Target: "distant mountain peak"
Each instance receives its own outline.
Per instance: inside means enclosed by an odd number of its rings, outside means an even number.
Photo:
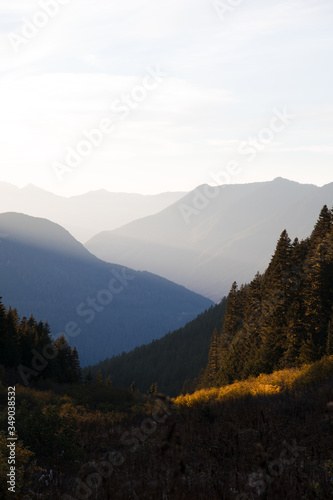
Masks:
[[[318,187],[317,185],[310,183],[300,183],[300,182],[289,179],[288,179],[281,177],[277,177],[272,181],[268,181],[276,184],[278,184],[277,183],[286,185],[287,184],[291,185],[304,186],[309,186]]]
[[[256,271],[263,271],[276,245],[276,235],[286,228],[290,236],[307,237],[315,222],[319,210],[332,199],[333,185],[324,189],[314,185],[303,184],[280,177],[269,181],[244,184],[227,184],[219,189],[208,188],[206,183],[199,186],[176,203],[156,214],[135,221],[111,231],[105,231],[95,236],[86,243],[86,247],[97,256],[106,261],[119,262],[136,269],[145,269],[168,278],[215,300],[219,300],[230,288],[231,282],[251,280]]]
[[[25,316],[32,314],[39,319],[47,320],[51,326],[53,334],[58,336],[63,332],[77,345],[82,363],[96,363],[108,356],[120,353],[160,337],[168,332],[180,327],[212,305],[212,301],[170,281],[146,272],[138,272],[120,265],[106,263],[91,254],[62,227],[47,220],[13,212],[0,214],[0,249],[1,291],[7,309],[11,303]],[[75,335],[70,327],[76,324]]]
[[[280,177],[276,177],[272,182],[294,182],[298,184],[298,182],[292,181],[283,177],[279,176]]]
[[[88,250],[72,236],[68,231],[58,224],[50,221],[48,219],[29,216],[22,213],[12,212],[8,212],[0,214],[0,232],[6,234],[8,239],[15,241],[34,247],[40,247],[55,252],[82,257],[95,259],[95,257],[91,255]]]

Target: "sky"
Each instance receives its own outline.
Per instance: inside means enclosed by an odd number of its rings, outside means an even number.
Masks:
[[[0,180],[22,187],[30,183],[61,195],[68,196],[99,189],[150,194],[166,191],[188,191],[203,183],[216,184],[267,181],[279,177],[320,186],[332,182],[333,124],[333,99],[332,94],[333,4],[331,0],[173,0],[166,2],[152,0],[116,2],[105,0],[1,0],[0,8]]]

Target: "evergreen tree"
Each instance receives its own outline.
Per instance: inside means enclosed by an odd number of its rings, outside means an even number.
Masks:
[[[20,354],[20,349],[19,322],[19,317],[16,309],[13,309],[10,307],[6,315],[5,326],[5,332],[6,330],[5,338],[5,342],[4,349],[6,353],[6,364],[13,367],[18,365],[21,358]]]
[[[256,361],[257,365],[257,369],[261,372],[267,372],[272,371],[273,367],[278,366],[284,350],[286,339],[287,326],[286,321],[286,314],[290,305],[291,297],[290,283],[291,259],[293,250],[290,239],[286,230],[284,230],[281,235],[274,254],[267,270],[264,275],[262,285],[262,311],[261,332],[260,347]]]
[[[293,243],[293,248],[290,272],[288,276],[292,298],[291,302],[286,313],[286,336],[285,351],[279,367],[286,368],[297,365],[299,358],[301,344],[306,341],[306,334],[304,326],[305,311],[304,296],[304,284],[307,274],[306,265],[309,249],[310,238],[300,242],[296,237]]]
[[[332,228],[333,220],[331,212],[325,204],[321,211],[318,219],[310,238],[311,242],[311,247],[314,247],[324,239],[326,235],[330,233]]]
[[[102,384],[103,382],[103,376],[100,370],[99,370],[97,374],[97,378],[96,380],[98,384]]]
[[[72,352],[71,358],[72,366],[72,382],[77,383],[81,383],[82,381],[82,375],[79,358],[78,352],[76,346],[74,346]]]
[[[90,369],[89,367],[87,374],[85,378],[85,383],[91,383],[93,379],[92,374]]]
[[[302,320],[303,316],[300,303],[295,300],[290,307],[287,314],[286,340],[284,349],[284,353],[281,360],[279,367],[284,368],[289,368],[297,365],[300,353],[300,349],[302,344],[303,338],[304,329]]]
[[[312,336],[308,336],[307,340],[303,340],[301,345],[299,357],[299,364],[306,364],[311,363],[316,360],[317,356],[316,348],[314,343],[313,340]]]
[[[228,296],[227,301],[226,311],[223,324],[223,333],[231,340],[235,336],[241,325],[241,309],[240,305],[238,287],[235,281],[232,286]]]
[[[246,378],[250,375],[257,375],[256,358],[256,354],[258,351],[258,347],[260,335],[262,318],[261,317],[261,292],[262,276],[258,272],[250,284],[247,290],[247,295],[244,307],[244,321],[242,329],[240,333],[242,340],[242,348],[239,353],[240,359],[240,368],[239,373],[241,379]]]
[[[292,260],[292,256],[294,248],[286,230],[284,230],[281,234],[280,238],[277,244],[275,252],[265,273],[262,282],[263,297],[266,298],[276,297],[273,299],[274,305],[280,303],[284,304],[286,300],[289,289],[290,265]]]
[[[224,324],[218,340],[218,373],[216,377],[212,376],[215,369],[215,331],[212,340],[208,364],[204,376],[200,379],[208,385],[212,379],[214,384],[227,384],[235,380],[262,373],[268,373],[284,367],[290,367],[312,362],[325,354],[333,354],[333,220],[331,211],[325,206],[322,210],[311,237],[301,241],[296,238],[292,244],[286,230],[282,232],[267,270],[262,277],[258,273],[249,286],[243,286],[238,290],[236,282],[233,284],[228,297]]]
[[[219,350],[218,333],[216,328],[215,328],[212,335],[209,352],[208,359],[208,364],[202,378],[202,385],[205,387],[209,387],[213,385],[216,379],[218,373],[219,367]]]
[[[59,382],[72,382],[80,377],[78,354],[75,347],[73,352],[63,335],[53,343],[48,323],[37,322],[31,314],[28,320],[25,316],[20,320],[17,310],[10,307],[8,312],[2,303],[0,298],[0,363],[10,376],[11,383],[23,382],[33,384],[41,378],[55,380]],[[52,350],[52,355],[56,349],[57,356],[53,357],[44,364],[45,358],[44,348]],[[39,369],[34,373],[32,369],[32,363],[34,358],[38,360]],[[30,380],[25,376],[34,377]]]
[[[326,234],[322,241],[318,242],[315,247],[312,245],[304,266],[305,270],[305,276],[302,297],[304,304],[304,330],[307,337],[311,336],[317,351],[317,360],[325,353],[325,343],[327,335],[327,329],[331,311],[333,296],[333,239],[332,234]]]
[[[231,359],[233,353],[230,348],[232,339],[228,333],[222,328],[221,333],[219,337],[218,348],[219,364],[219,368],[218,373],[216,379],[216,385],[224,385],[228,384],[233,381],[232,368],[232,364]]]
[[[56,380],[60,383],[69,383],[73,382],[72,361],[72,352],[71,348],[64,335],[61,335],[61,337],[57,338],[54,343],[54,346],[57,351],[56,364]]]

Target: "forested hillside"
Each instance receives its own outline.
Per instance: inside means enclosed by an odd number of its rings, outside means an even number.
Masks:
[[[187,381],[191,380],[206,366],[211,332],[214,328],[221,329],[226,306],[225,297],[220,303],[208,309],[183,327],[165,336],[146,345],[138,347],[132,351],[103,361],[96,365],[87,368],[83,371],[86,375],[90,371],[95,380],[99,370],[104,378],[110,377],[114,385],[121,387],[129,387],[134,381],[134,387],[143,392],[147,391],[153,383],[157,383],[158,389],[171,396],[177,396],[185,384],[184,390],[190,387]]]
[[[60,383],[80,383],[82,378],[79,357],[76,347],[71,348],[63,335],[55,340],[52,337],[48,323],[37,322],[33,316],[20,318],[16,309],[6,309],[2,303],[0,298],[0,380],[5,380],[9,384],[18,383],[22,385],[36,384],[39,380],[46,379]]]
[[[134,389],[117,389],[110,375],[104,381],[101,372],[94,383],[88,375],[82,383],[78,353],[69,346],[64,337],[53,341],[47,323],[37,323],[33,317],[20,319],[16,310],[0,306],[0,470],[0,498],[11,499],[7,489],[8,383],[16,385],[17,477],[17,498],[81,498],[83,492],[86,500],[116,498],[200,498],[240,500],[259,499],[332,498],[333,453],[331,435],[333,418],[332,386],[333,360],[332,349],[332,212],[324,207],[311,237],[303,242],[290,241],[286,232],[282,233],[270,265],[264,276],[257,275],[251,284],[238,289],[234,283],[229,297],[199,316],[185,327],[149,345],[109,361],[124,376],[132,363],[138,375],[147,372],[152,387],[148,396]],[[207,359],[210,333],[213,329],[208,366],[197,384],[206,387],[190,395],[185,393],[174,400],[156,392],[156,383],[169,384],[173,391],[182,377]],[[25,374],[34,369],[31,387],[23,387],[20,378],[20,367],[25,366]],[[292,367],[254,378],[255,371],[272,372],[277,367]],[[227,385],[227,380],[244,379],[248,379]],[[43,358],[49,361],[44,367]]]
[[[219,386],[262,373],[269,373],[273,370],[297,366],[320,359],[324,354],[333,355],[333,213],[324,205],[310,238],[300,241],[296,238],[292,243],[285,229],[281,235],[270,263],[266,271],[262,276],[257,274],[251,284],[239,287],[234,282],[228,297],[225,319],[221,330],[214,330],[211,340],[208,364],[204,373],[200,378],[199,387]]]
[[[1,294],[6,307],[13,305],[25,316],[32,314],[38,320],[42,318],[48,321],[55,337],[65,334],[71,346],[77,346],[83,366],[98,362],[106,357],[118,354],[161,337],[170,331],[183,326],[213,304],[210,300],[156,275],[145,272],[140,272],[101,261],[91,254],[62,227],[47,220],[27,216],[22,213],[0,214],[0,258]]]

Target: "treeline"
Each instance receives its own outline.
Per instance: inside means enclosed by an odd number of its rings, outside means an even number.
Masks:
[[[207,362],[211,333],[214,328],[221,328],[226,306],[226,297],[218,304],[211,307],[181,328],[164,336],[160,339],[134,349],[133,351],[109,358],[96,365],[85,368],[83,372],[87,377],[90,371],[95,381],[99,370],[105,380],[108,376],[114,385],[120,387],[129,387],[134,381],[133,387],[145,393],[156,381],[158,390],[174,397],[179,394],[184,384],[188,387],[188,380],[193,380],[199,372],[205,368]]]
[[[53,341],[48,323],[37,322],[33,316],[20,318],[16,309],[6,309],[0,298],[0,379],[27,385],[27,381],[34,384],[42,379],[48,379],[60,383],[80,383],[82,378],[79,357],[76,347],[71,348],[64,335]]]
[[[228,296],[226,312],[222,330],[215,329],[211,339],[208,364],[196,387],[203,388],[228,384],[234,381],[280,369],[298,366],[318,360],[325,354],[333,355],[333,212],[324,206],[310,238],[300,241],[296,238],[292,243],[285,229],[282,233],[271,261],[264,275],[257,274],[251,283],[239,288],[234,282]]]

